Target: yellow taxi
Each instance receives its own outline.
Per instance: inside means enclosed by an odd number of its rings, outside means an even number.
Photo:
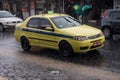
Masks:
[[[79,21],[72,17],[66,14],[62,14],[54,13],[52,14],[47,14],[35,15],[28,18],[23,22],[16,25],[16,27],[14,35],[16,40],[21,43],[21,45],[24,51],[28,51],[30,50],[32,46],[40,46],[55,49],[59,50],[64,56],[68,56],[73,54],[74,53],[81,53],[91,51],[93,51],[104,46],[105,37],[104,37],[103,33],[99,29],[82,24]]]

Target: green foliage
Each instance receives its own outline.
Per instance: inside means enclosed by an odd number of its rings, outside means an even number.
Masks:
[[[82,13],[82,8],[79,4],[75,4],[74,6],[73,4],[73,9],[77,15],[83,14]]]
[[[90,5],[84,5],[82,8],[82,16],[86,16],[89,12],[91,8],[92,10],[92,6]]]
[[[85,5],[82,7],[78,4],[74,4],[76,5],[72,5],[74,6],[72,7],[76,14],[79,15],[86,16],[89,12],[92,7],[91,5]]]

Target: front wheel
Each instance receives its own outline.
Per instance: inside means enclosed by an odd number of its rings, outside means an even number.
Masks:
[[[2,24],[0,24],[0,32],[4,31],[5,30]]]
[[[21,45],[24,51],[28,51],[32,48],[31,47],[27,38],[23,37],[21,39]]]
[[[105,38],[108,38],[106,39],[112,38],[113,35],[111,29],[107,27],[105,27],[102,29],[104,36],[105,34]]]
[[[65,56],[72,56],[73,55],[73,51],[72,47],[68,42],[64,41],[62,41],[59,46],[59,50],[62,55]]]

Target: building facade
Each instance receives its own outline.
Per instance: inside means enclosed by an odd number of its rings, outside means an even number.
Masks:
[[[0,9],[3,10],[7,10],[13,13],[14,14],[18,15],[17,16],[22,18],[25,19],[30,16],[33,15],[37,14],[46,13],[49,11],[53,11],[59,13],[65,13],[70,14],[70,15],[75,17],[77,15],[72,11],[72,7],[71,6],[76,3],[81,5],[83,7],[85,5],[91,5],[92,7],[92,8],[89,13],[86,17],[88,19],[96,19],[94,20],[100,19],[101,13],[102,12],[107,9],[112,8],[113,8],[113,0],[5,0],[0,0]],[[114,8],[115,7],[118,5],[114,4]],[[115,1],[120,1],[120,0],[114,0]]]
[[[114,9],[120,9],[120,0],[114,0],[114,4],[112,5],[114,5]]]

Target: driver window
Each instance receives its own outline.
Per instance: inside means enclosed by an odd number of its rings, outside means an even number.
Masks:
[[[47,26],[48,27],[51,27],[52,29],[51,24],[48,19],[40,19],[40,24],[39,28],[45,30]]]

